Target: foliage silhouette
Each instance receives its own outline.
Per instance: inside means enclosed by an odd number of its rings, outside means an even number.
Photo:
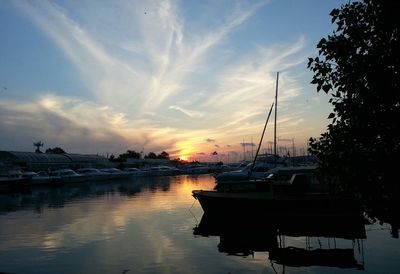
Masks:
[[[65,150],[59,147],[53,147],[55,148],[50,148],[46,149],[45,153],[56,154],[64,154],[66,153]]]
[[[318,139],[310,137],[310,145],[309,152],[318,157],[321,173],[329,178],[337,190],[362,193],[366,197],[398,194],[398,186],[396,181],[392,179],[397,177],[398,159],[400,148],[399,122],[400,114],[399,69],[400,47],[399,43],[400,31],[398,16],[400,5],[397,1],[364,0],[364,1],[351,2],[331,11],[332,22],[337,24],[336,30],[326,38],[322,38],[317,45],[319,55],[313,58],[309,58],[308,67],[314,74],[311,83],[317,85],[317,92],[322,90],[331,96],[329,101],[333,107],[333,111],[328,117],[331,121],[327,128],[327,132],[323,133]]]

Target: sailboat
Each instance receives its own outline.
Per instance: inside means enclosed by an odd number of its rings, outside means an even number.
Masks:
[[[316,191],[315,187],[311,186],[308,176],[302,176],[293,168],[293,173],[287,184],[275,184],[273,180],[253,180],[248,177],[240,180],[218,181],[214,190],[192,190],[192,196],[198,200],[205,213],[220,216],[232,214],[234,215],[259,214],[265,216],[294,216],[298,217],[333,216],[350,216],[361,213],[361,207],[357,200],[347,197],[341,197],[333,196],[327,191]],[[272,110],[275,103],[275,119],[276,117],[276,112],[278,81],[279,72],[277,75],[277,80],[275,101],[270,108],[257,151],[256,156],[252,164],[249,175],[255,166],[262,141]],[[276,122],[275,120],[274,141],[274,154],[276,157]]]
[[[215,176],[216,180],[222,184],[240,181],[254,180],[261,179],[265,177],[267,172],[272,169],[278,167],[282,167],[286,165],[283,161],[279,161],[279,158],[276,153],[276,132],[277,102],[278,86],[279,72],[277,72],[276,84],[275,101],[271,106],[263,129],[258,147],[253,162],[249,164],[241,170],[224,172],[219,174]],[[260,150],[268,123],[270,116],[275,105],[275,113],[274,136],[274,155],[268,155],[266,154],[262,156],[259,155]],[[243,142],[243,148],[244,146],[244,140]]]

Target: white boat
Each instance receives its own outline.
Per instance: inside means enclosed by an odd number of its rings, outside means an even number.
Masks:
[[[110,176],[111,179],[127,179],[131,176],[130,175],[128,172],[120,170],[121,169],[113,168],[104,168],[99,170],[106,173]]]
[[[78,183],[83,182],[88,180],[88,176],[87,175],[79,174],[71,169],[59,169],[61,170],[56,170],[51,172],[51,175],[55,176],[59,176],[61,178],[61,182],[64,183]]]
[[[0,175],[0,189],[9,189],[22,187],[26,186],[29,182],[29,178],[26,178],[22,177],[22,172],[18,170],[12,170]]]
[[[166,166],[154,166],[147,169],[142,170],[146,172],[147,172],[148,176],[171,176],[179,174],[181,172],[177,169],[172,167]]]
[[[223,172],[214,176],[218,182],[225,181],[234,181],[253,180],[257,180],[262,179],[266,177],[268,171],[275,168],[284,166],[284,163],[279,161],[270,160],[263,162],[265,161],[256,162],[253,168],[253,163],[249,163],[247,166],[242,169],[233,171]]]
[[[197,165],[190,165],[184,168],[183,173],[188,174],[206,174],[211,172],[211,168],[209,166],[200,164],[195,164]]]
[[[22,177],[27,178],[29,178],[29,185],[51,185],[56,184],[61,182],[61,177],[59,176],[51,176],[47,173],[45,171],[41,171],[37,172],[28,171],[22,173]]]
[[[81,169],[77,169],[77,173],[80,174],[87,176],[88,180],[93,181],[95,181],[108,180],[113,178],[112,174],[109,173],[111,172],[108,172],[94,168],[79,168]]]
[[[148,175],[148,172],[145,171],[137,168],[125,168],[123,171],[128,173],[131,177],[143,177]]]

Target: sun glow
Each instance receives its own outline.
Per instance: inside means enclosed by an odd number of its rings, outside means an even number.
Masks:
[[[195,150],[193,144],[189,141],[185,141],[179,144],[178,145],[179,149],[180,147],[179,158],[182,160],[188,161],[195,152]]]

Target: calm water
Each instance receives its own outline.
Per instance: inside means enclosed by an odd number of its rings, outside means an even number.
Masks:
[[[291,224],[288,235],[276,235],[262,225],[253,227],[241,224],[241,229],[230,228],[222,222],[208,221],[199,204],[191,195],[192,189],[211,189],[214,185],[214,178],[208,175],[196,176],[182,176],[173,177],[137,179],[125,182],[97,183],[65,186],[61,188],[36,188],[26,192],[0,195],[0,272],[11,273],[361,273],[400,273],[400,250],[399,239],[392,238],[389,224],[353,225],[345,223],[338,224],[334,237],[328,237],[312,228],[314,237],[305,236],[299,231],[297,236],[286,236],[296,233],[296,229],[304,229],[304,225]],[[318,256],[309,250],[335,250],[331,253],[325,252]],[[349,250],[353,260],[348,261]],[[351,239],[341,239],[342,235]],[[302,251],[285,253],[285,251]],[[312,255],[308,260],[306,254]]]

